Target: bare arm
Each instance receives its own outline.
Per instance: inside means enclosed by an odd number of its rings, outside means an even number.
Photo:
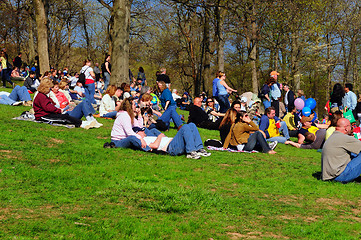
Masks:
[[[220,83],[222,85],[228,90],[233,92],[237,92],[237,90],[235,90],[229,87],[225,81],[223,80],[221,80]]]
[[[109,69],[109,62],[106,62],[105,65],[105,67],[107,71],[109,74],[110,76],[111,74],[111,73]]]
[[[92,77],[95,78],[95,75],[93,71],[91,71],[89,72]]]
[[[301,144],[303,143],[305,139],[304,135],[303,135],[299,133],[298,136],[298,143]]]
[[[149,147],[152,149],[158,149],[159,146],[162,138],[166,136],[162,133],[161,134],[160,133],[154,142],[149,144]]]
[[[300,148],[301,144],[300,143],[296,143],[292,141],[289,141],[289,140],[284,143],[287,145],[288,145],[288,144],[298,148]]]

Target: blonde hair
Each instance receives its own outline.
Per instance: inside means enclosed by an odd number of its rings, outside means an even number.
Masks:
[[[39,86],[38,87],[37,91],[44,94],[48,94],[50,91],[50,90],[54,85],[51,79],[47,77],[46,77],[42,79]]]
[[[110,85],[106,90],[105,94],[107,94],[111,97],[114,96],[115,92],[117,91],[117,87],[114,85]]]
[[[226,124],[231,124],[235,123],[235,122],[237,118],[237,111],[235,109],[231,108],[227,110],[223,119],[221,123],[220,122],[220,127],[221,127]]]
[[[61,81],[59,84],[59,88],[63,90],[65,89],[65,87],[69,84],[65,81]]]
[[[158,82],[160,85],[161,86],[158,85],[159,91],[162,92],[167,88],[167,87],[164,81],[160,81]]]
[[[153,98],[150,94],[146,93],[142,95],[141,102],[151,101]]]

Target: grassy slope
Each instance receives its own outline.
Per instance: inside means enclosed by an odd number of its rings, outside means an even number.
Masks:
[[[88,239],[161,239],[165,238],[176,239],[280,238],[359,239],[361,226],[360,193],[358,184],[354,183],[345,185],[317,180],[313,175],[320,171],[320,154],[314,150],[302,150],[283,145],[277,147],[277,155],[213,152],[211,157],[192,161],[182,156],[177,157],[163,156],[124,149],[102,149],[103,143],[109,139],[112,121],[101,119],[105,127],[98,129],[70,129],[10,119],[28,108],[0,105],[0,127],[1,131],[0,148],[0,239],[63,238]],[[218,132],[199,129],[203,139],[217,138]],[[172,129],[166,135],[173,135],[177,132]]]

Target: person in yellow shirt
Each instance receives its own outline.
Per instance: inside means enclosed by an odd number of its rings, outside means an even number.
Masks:
[[[298,137],[298,132],[299,120],[300,122],[299,118],[296,113],[297,111],[296,107],[292,104],[287,106],[289,107],[289,111],[285,116],[283,119],[283,121],[285,121],[288,128],[290,137]]]

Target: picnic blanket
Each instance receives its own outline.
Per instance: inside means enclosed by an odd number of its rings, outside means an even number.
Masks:
[[[252,151],[236,150],[228,148],[226,149],[218,147],[210,146],[208,146],[207,149],[209,150],[222,151],[235,152],[250,153],[258,153],[258,151],[252,150]]]
[[[39,121],[35,120],[35,116],[29,112],[28,111],[24,112],[18,117],[12,118],[12,119],[16,120],[29,121],[39,123],[45,123],[49,124],[53,126],[60,126],[68,128],[75,128],[75,125],[69,125],[71,124],[64,125],[66,124],[60,124],[54,123],[50,121],[49,122]]]

